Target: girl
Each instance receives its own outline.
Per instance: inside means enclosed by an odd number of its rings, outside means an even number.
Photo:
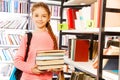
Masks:
[[[35,25],[35,29],[32,33],[33,36],[32,36],[30,48],[28,54],[27,60],[25,63],[24,60],[25,52],[27,44],[26,41],[27,43],[27,35],[24,36],[21,42],[20,48],[19,49],[17,53],[14,61],[14,65],[19,69],[23,71],[23,72],[22,76],[20,80],[52,80],[53,72],[57,72],[61,70],[62,69],[52,69],[45,71],[41,71],[37,69],[37,65],[35,65],[36,50],[49,50],[58,49],[57,41],[55,35],[54,35],[49,22],[50,20],[50,16],[51,16],[49,8],[45,3],[41,2],[37,3],[35,3],[32,7],[31,9],[32,13],[32,18]]]

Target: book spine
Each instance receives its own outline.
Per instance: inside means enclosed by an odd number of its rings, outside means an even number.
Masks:
[[[67,16],[68,20],[67,18],[68,25],[68,29],[75,29],[75,19],[74,21],[75,18],[74,9],[70,8],[67,10]]]

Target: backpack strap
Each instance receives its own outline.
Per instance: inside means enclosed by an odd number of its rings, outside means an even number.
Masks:
[[[26,61],[27,60],[29,48],[32,36],[32,34],[33,33],[29,32],[25,34],[27,34],[27,44],[26,53],[24,61]]]

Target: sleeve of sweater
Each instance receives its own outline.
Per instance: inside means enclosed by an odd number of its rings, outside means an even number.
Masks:
[[[27,44],[27,35],[23,36],[23,38],[21,39],[21,43],[19,48],[14,59],[14,63],[15,67],[23,71],[29,73],[33,73],[31,72],[31,68],[30,64],[24,61],[24,58],[26,54],[25,55]]]

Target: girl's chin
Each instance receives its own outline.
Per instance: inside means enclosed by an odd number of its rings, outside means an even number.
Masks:
[[[39,29],[44,29],[46,27],[42,26],[38,26]]]
[[[41,25],[37,25],[38,28],[43,28],[45,26]]]

